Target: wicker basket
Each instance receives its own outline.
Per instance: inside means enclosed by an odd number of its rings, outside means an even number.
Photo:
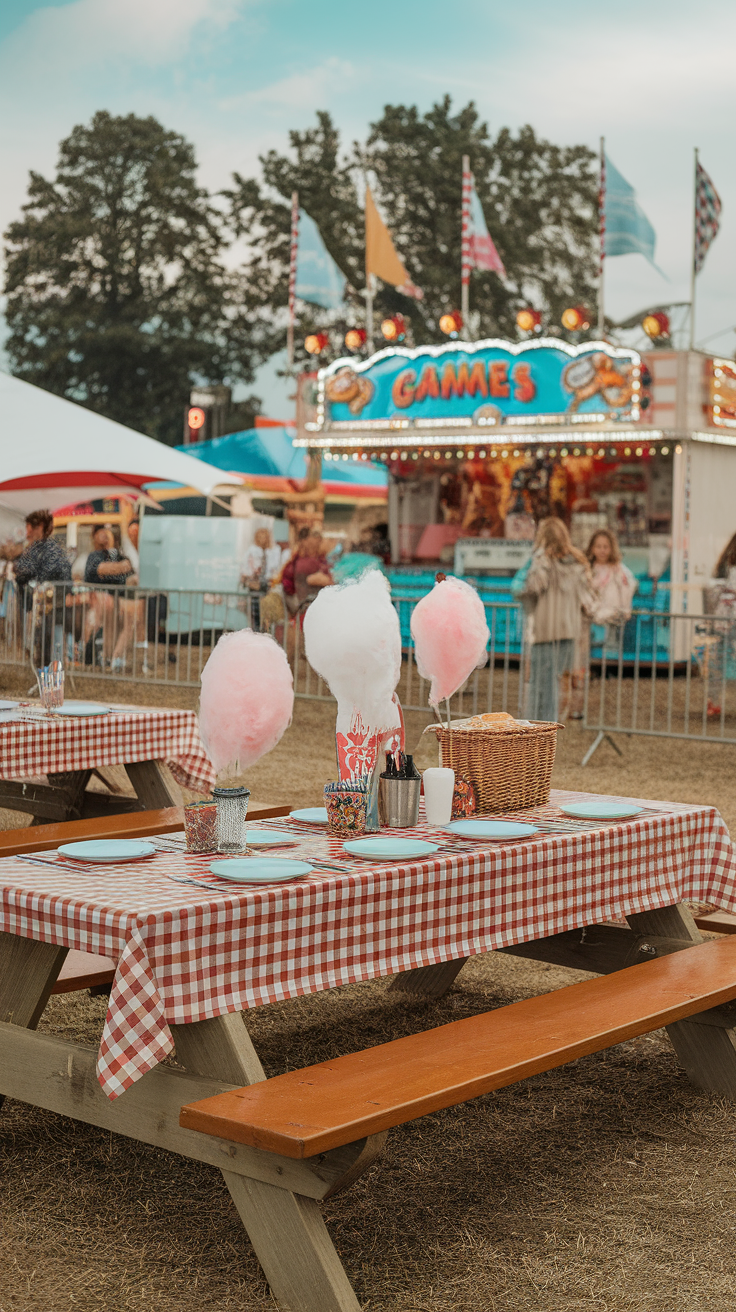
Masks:
[[[539,722],[527,727],[521,726],[501,731],[479,728],[456,730],[436,727],[441,766],[454,768],[456,774],[469,780],[475,789],[478,813],[485,813],[521,809],[549,801],[558,727],[556,723]]]

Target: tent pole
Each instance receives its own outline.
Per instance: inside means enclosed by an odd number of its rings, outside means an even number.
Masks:
[[[697,223],[697,198],[698,148],[696,147],[694,153],[694,185],[693,208],[693,230],[691,264],[690,295],[690,327],[689,350],[694,350],[695,330],[696,271],[695,267],[696,255]]]

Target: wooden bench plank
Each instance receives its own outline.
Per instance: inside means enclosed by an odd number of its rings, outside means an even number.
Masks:
[[[718,910],[714,912],[700,914],[695,916],[695,923],[698,928],[706,932],[729,934],[736,934],[736,915],[724,911]]]
[[[103,838],[117,839],[138,838],[177,831],[183,829],[183,809],[178,807],[168,807],[159,809],[96,817],[88,819],[0,831],[0,857],[54,849],[64,842]],[[256,807],[248,812],[248,820],[257,820],[287,815],[291,807]]]
[[[475,1097],[719,1005],[736,997],[736,941],[729,937],[701,945],[490,1012],[277,1077],[181,1108],[181,1126],[296,1158],[308,1157]]]
[[[68,993],[90,988],[98,988],[112,983],[117,965],[113,960],[106,957],[70,949],[51,992],[55,994]]]

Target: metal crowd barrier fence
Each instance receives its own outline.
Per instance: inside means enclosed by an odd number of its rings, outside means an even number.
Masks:
[[[711,615],[667,614],[657,611],[639,611],[623,626],[609,626],[598,636],[593,628],[586,684],[584,727],[597,733],[581,764],[586,765],[604,738],[619,752],[613,734],[639,735],[721,743],[736,743],[736,621]]]
[[[296,617],[288,616],[282,603],[246,592],[158,591],[112,585],[96,588],[85,584],[47,584],[22,593],[6,583],[0,606],[0,664],[32,670],[60,658],[72,680],[88,678],[193,687],[199,686],[201,671],[220,635],[249,627],[266,628],[285,649],[294,673],[296,697],[331,701],[329,690],[305,659],[302,626],[305,605]],[[497,709],[521,714],[523,694],[523,619],[517,603],[486,603],[486,614],[491,635],[487,667],[476,671],[452,701],[451,710],[455,718]],[[417,597],[394,596],[402,634],[402,673],[398,692],[404,709],[427,711],[429,684],[419,676],[410,635],[410,619]]]
[[[0,665],[23,667],[29,672],[59,657],[73,682],[77,679],[129,680],[148,685],[198,686],[202,669],[220,635],[248,627],[265,628],[283,645],[293,669],[296,697],[331,701],[329,690],[305,659],[302,626],[306,604],[295,617],[287,615],[283,603],[245,592],[159,591],[108,585],[50,584],[22,593],[6,582],[0,603]],[[605,737],[619,750],[614,735],[632,734],[736,744],[736,620],[714,616],[671,614],[652,609],[636,611],[624,626],[592,627],[585,685],[583,726],[597,735],[582,762],[586,764]],[[529,662],[524,641],[523,612],[517,603],[485,602],[490,638],[488,664],[474,673],[450,705],[454,718],[501,709],[520,716],[525,712]],[[405,711],[428,711],[428,683],[419,675],[410,634],[411,613],[418,598],[397,594],[392,598],[400,620],[403,654],[399,695]]]

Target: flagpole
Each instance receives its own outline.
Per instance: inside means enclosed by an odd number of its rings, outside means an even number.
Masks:
[[[598,299],[598,336],[601,341],[605,340],[604,274],[605,266],[605,204],[606,186],[605,163],[605,139],[601,135],[600,142],[600,169],[599,192],[599,276]]]
[[[374,351],[374,343],[373,339],[374,327],[374,320],[373,305],[376,287],[374,274],[366,272],[366,286],[365,290],[366,308],[366,347],[368,355],[372,355]]]
[[[461,223],[461,314],[463,322],[463,337],[468,341],[469,292],[470,276],[470,198],[471,184],[470,161],[468,155],[463,155],[462,160]]]
[[[691,267],[690,298],[690,330],[689,351],[694,350],[695,327],[696,268],[695,270],[696,256],[697,224],[697,190],[698,158],[699,152],[697,146],[694,151],[694,182],[693,205],[693,233]]]
[[[293,190],[291,201],[291,229],[288,304],[287,351],[288,372],[293,372],[295,355],[294,344],[295,310],[297,267],[299,210],[298,205],[298,192]]]

